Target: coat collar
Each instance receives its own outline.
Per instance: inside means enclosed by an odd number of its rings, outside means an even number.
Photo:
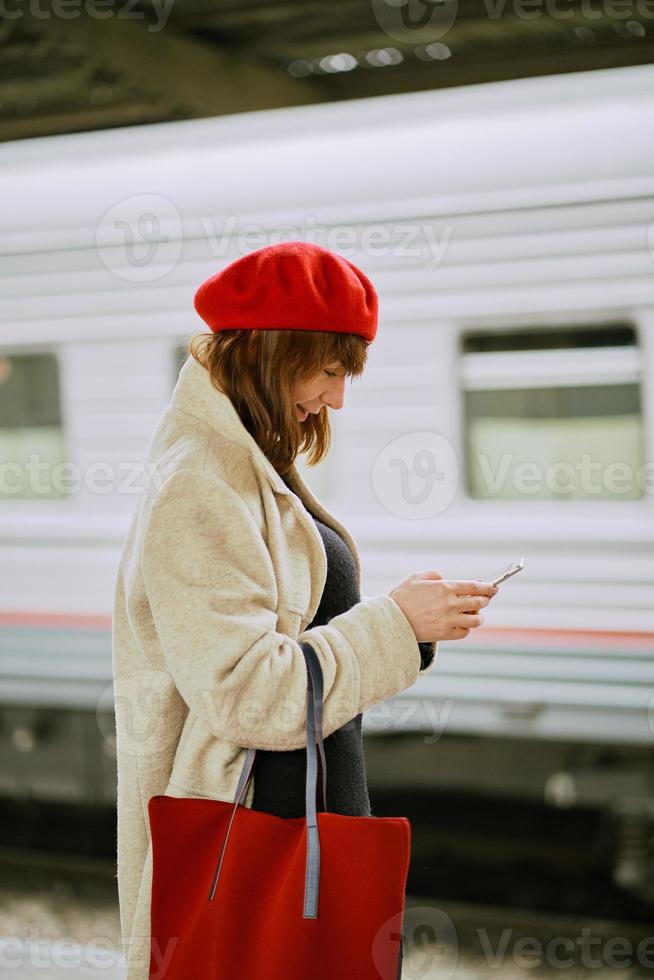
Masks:
[[[254,462],[264,471],[275,491],[284,494],[291,493],[284,481],[243,424],[237,411],[230,398],[224,393],[219,391],[212,385],[208,371],[190,354],[181,368],[171,399],[172,407],[198,417],[218,431],[226,438],[245,447],[253,458]]]
[[[266,476],[275,492],[298,497],[307,511],[339,533],[345,540],[353,556],[356,570],[357,588],[361,586],[361,564],[356,542],[348,530],[313,494],[293,463],[287,475],[289,488],[244,425],[230,398],[212,385],[208,371],[189,354],[180,371],[171,399],[171,407],[192,415],[207,423],[231,441],[245,447],[256,465]],[[319,544],[327,570],[321,538],[311,519],[307,518]]]

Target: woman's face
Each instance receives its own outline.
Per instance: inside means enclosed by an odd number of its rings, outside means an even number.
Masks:
[[[301,421],[307,420],[309,412],[317,413],[325,404],[334,409],[339,409],[343,407],[344,401],[344,389],[346,375],[340,362],[332,362],[314,376],[296,384],[292,392],[292,396],[297,418]]]

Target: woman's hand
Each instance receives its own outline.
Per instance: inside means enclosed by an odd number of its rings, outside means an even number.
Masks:
[[[479,580],[445,580],[438,570],[415,572],[388,593],[399,605],[414,630],[418,642],[460,639],[466,636],[470,630],[482,624],[483,617],[479,612],[497,592],[498,588],[490,583]]]

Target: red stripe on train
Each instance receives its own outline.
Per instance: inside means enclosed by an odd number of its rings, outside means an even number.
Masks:
[[[51,627],[94,628],[104,629],[111,628],[112,618],[109,614],[90,614],[20,611],[0,611],[0,624]]]

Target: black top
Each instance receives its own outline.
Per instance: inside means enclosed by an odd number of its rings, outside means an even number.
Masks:
[[[327,768],[327,811],[352,816],[372,816],[367,784],[361,726],[362,716],[358,715],[323,739]],[[272,813],[283,818],[305,816],[306,748],[276,751],[258,749],[255,756],[253,773],[254,783],[253,809]],[[327,575],[322,597],[314,618],[307,628],[328,623],[331,618],[348,610],[361,600],[356,585],[356,571],[353,557],[349,548],[339,534],[314,517],[315,523],[324,543],[327,559]],[[419,644],[422,669],[431,662],[431,643]],[[321,789],[322,774],[319,761],[319,773],[317,801],[319,811],[323,810]]]

